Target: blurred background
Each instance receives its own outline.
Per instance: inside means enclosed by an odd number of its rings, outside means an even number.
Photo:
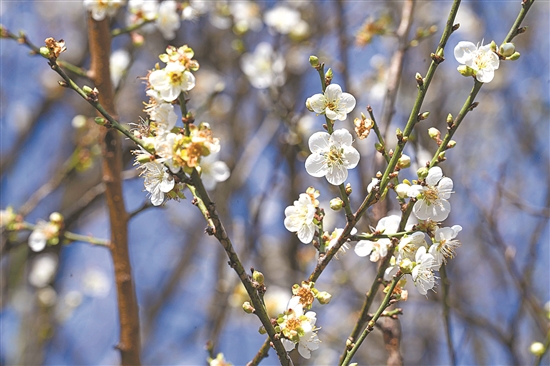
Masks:
[[[306,279],[316,264],[316,249],[301,242],[283,227],[284,211],[310,185],[321,191],[320,202],[327,213],[324,228],[330,231],[345,224],[344,212],[332,212],[327,203],[339,194],[337,188],[304,172],[308,136],[321,129],[325,119],[305,109],[306,98],[321,91],[319,77],[307,60],[312,53],[334,71],[334,81],[358,99],[355,110],[336,126],[353,130],[353,119],[371,105],[390,148],[396,144],[395,129],[404,127],[416,95],[415,72],[425,75],[447,18],[452,2],[423,1],[415,3],[393,115],[389,119],[383,112],[391,104],[386,95],[389,68],[398,46],[395,32],[401,21],[404,2],[343,1],[213,1],[180,3],[181,23],[172,40],[152,23],[133,34],[122,34],[113,39],[112,73],[117,90],[116,105],[122,123],[138,123],[146,98],[143,80],[168,45],[192,47],[201,66],[196,75],[197,85],[189,94],[189,106],[198,121],[209,122],[222,147],[219,157],[228,164],[232,176],[210,191],[245,267],[262,271],[266,277],[268,310],[273,317],[285,309],[292,285]],[[479,106],[471,112],[455,135],[456,144],[440,167],[455,181],[451,213],[444,226],[461,225],[459,254],[447,266],[449,281],[450,330],[457,364],[512,365],[533,364],[535,356],[528,351],[533,341],[545,342],[548,330],[550,261],[549,66],[549,3],[536,1],[524,23],[529,29],[514,40],[521,59],[502,63],[492,82],[484,85],[478,96]],[[204,234],[205,220],[189,199],[152,208],[133,164],[133,144],[125,139],[124,199],[131,214],[129,247],[140,313],[144,365],[206,365],[206,342],[237,366],[252,359],[264,341],[257,318],[241,311],[246,295],[217,240]],[[1,210],[10,206],[32,224],[56,211],[63,213],[68,231],[109,239],[108,218],[104,197],[93,109],[77,95],[58,86],[58,77],[43,58],[29,55],[29,49],[8,38],[0,41]],[[0,363],[8,365],[117,365],[118,320],[112,261],[107,249],[81,242],[48,247],[38,254],[28,249],[28,231],[8,235],[3,230],[0,265]],[[452,34],[422,109],[432,114],[418,125],[404,152],[412,158],[412,166],[402,171],[399,178],[416,179],[416,169],[430,160],[438,145],[426,134],[429,126],[445,131],[447,114],[457,115],[471,88],[473,81],[458,74],[452,50],[459,41],[501,43],[520,11],[520,1],[467,1],[461,5],[456,21],[461,28]],[[332,261],[315,286],[334,295],[330,305],[314,305],[322,344],[309,361],[292,352],[295,365],[336,365],[376,272],[376,264],[349,251]],[[386,364],[390,353],[382,335],[387,327],[401,330],[398,348],[406,365],[450,365],[440,289],[422,296],[409,284],[409,299],[399,304],[404,313],[398,321],[385,319],[367,339],[354,360],[362,365]],[[14,34],[21,30],[39,47],[47,37],[66,40],[67,50],[60,59],[85,68],[89,67],[85,8],[81,1],[49,2],[1,2],[1,23]],[[352,207],[357,209],[373,176],[386,167],[374,149],[375,135],[354,142],[362,157],[358,167],[350,172]],[[384,202],[377,204],[356,227],[362,233],[382,217],[399,209],[393,191]],[[112,28],[122,28],[136,20],[124,5],[112,19]],[[274,350],[262,365],[278,365]],[[71,74],[80,86],[90,81]],[[549,364],[548,353],[541,363]]]

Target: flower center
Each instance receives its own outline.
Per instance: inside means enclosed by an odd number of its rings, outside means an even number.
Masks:
[[[333,111],[335,111],[338,107],[338,101],[336,100],[331,100],[333,101],[328,101],[327,106],[327,108]]]
[[[429,187],[426,191],[422,192],[424,193],[424,199],[428,205],[434,204],[439,198],[438,191],[437,189],[433,187]]]
[[[292,317],[294,318],[287,319],[285,328],[291,331],[295,330],[294,331],[298,330],[301,326],[301,322],[298,318]]]
[[[482,52],[477,54],[474,61],[478,69],[483,69],[487,67],[490,62],[490,54],[486,52]]]
[[[335,165],[342,165],[343,163],[343,149],[339,149],[335,146],[331,146],[329,151],[325,154],[325,160],[328,166],[331,167]]]
[[[170,83],[174,85],[178,85],[182,84],[183,80],[183,73],[177,72],[169,72],[168,74],[170,81]]]

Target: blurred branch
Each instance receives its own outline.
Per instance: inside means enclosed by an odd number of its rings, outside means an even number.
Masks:
[[[122,169],[122,161],[121,140],[116,131],[109,129],[104,129],[100,138],[103,146],[103,177],[107,204],[109,211],[112,247],[111,251],[114,267],[117,292],[120,332],[120,340],[117,348],[121,352],[121,365],[140,365],[140,333],[138,307],[132,277],[131,267],[128,250],[128,215],[124,206],[121,177]],[[109,59],[111,52],[111,38],[108,19],[97,22],[88,13],[88,30],[91,59],[91,74],[99,94],[99,102],[105,106],[105,111],[109,111],[109,115],[115,114],[114,97],[110,74]]]

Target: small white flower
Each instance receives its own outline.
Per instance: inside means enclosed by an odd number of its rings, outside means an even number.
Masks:
[[[97,21],[101,21],[107,16],[111,17],[114,16],[119,7],[125,4],[125,0],[84,0],[84,5],[88,11],[92,12],[92,18]]]
[[[156,104],[151,108],[147,110],[151,120],[155,121],[160,134],[170,133],[169,132],[175,125],[177,121],[177,116],[174,110],[174,106],[170,103],[159,103],[161,104]]]
[[[59,227],[51,222],[47,222],[43,220],[38,220],[37,224],[35,228],[28,238],[28,243],[30,248],[35,252],[41,251],[45,248],[48,241],[49,240],[55,237],[59,234]]]
[[[376,241],[364,240],[359,241],[356,245],[354,250],[357,255],[361,257],[364,257],[370,254],[370,259],[372,262],[376,262],[383,258],[387,255],[388,251],[388,247],[391,243],[390,239],[383,238]]]
[[[191,90],[195,85],[195,76],[190,72],[185,70],[185,68],[180,62],[169,62],[164,69],[152,71],[149,77],[149,82],[154,90],[160,93],[160,96],[167,102],[171,102],[178,98],[180,93]]]
[[[410,189],[411,186],[409,184],[401,183],[395,187],[395,191],[396,191],[398,197],[401,198],[410,197],[409,193]]]
[[[425,233],[417,231],[413,233],[402,238],[401,239],[397,247],[398,255],[397,261],[399,262],[405,258],[413,260],[418,249],[427,245],[425,238]]]
[[[280,54],[275,52],[270,44],[262,41],[256,48],[253,53],[245,53],[241,59],[241,68],[248,78],[253,87],[259,89],[263,89],[272,86],[279,86],[283,85],[286,79],[285,75],[284,75],[285,63],[284,57]]]
[[[343,228],[335,228],[333,232],[331,233],[329,242],[327,246],[327,249],[329,249],[336,245],[342,234],[344,230]],[[347,242],[345,242],[340,248],[338,252],[334,257],[338,258],[338,253],[345,254],[346,250],[350,248]],[[350,235],[355,235],[357,231],[356,227],[351,229]]]
[[[425,295],[427,294],[427,290],[429,290],[433,288],[435,284],[435,277],[433,273],[433,269],[435,261],[434,257],[430,254],[426,252],[426,248],[423,246],[418,249],[416,253],[415,260],[416,264],[412,271],[412,277],[415,284],[420,294]]]
[[[111,79],[114,86],[117,87],[122,77],[126,71],[130,63],[130,56],[128,52],[124,49],[120,49],[113,52],[110,57],[110,69]]]
[[[316,319],[316,313],[310,311],[304,314],[302,305],[299,297],[295,296],[290,300],[286,311],[279,317],[278,321],[281,332],[285,337],[281,339],[284,347],[287,352],[291,351],[297,344],[300,355],[308,360],[311,355],[311,351],[318,349],[320,341],[317,337],[317,328],[315,327]]]
[[[352,135],[345,129],[339,129],[334,131],[332,135],[325,132],[317,132],[312,135],[309,140],[309,147],[312,153],[307,159],[305,163],[306,171],[314,177],[321,177],[326,176],[327,181],[331,184],[336,185],[342,184],[348,178],[348,169],[352,169],[356,167],[360,158],[359,152],[352,146]]]
[[[158,10],[158,16],[156,20],[156,24],[165,39],[170,40],[174,39],[176,30],[180,28],[180,18],[177,12],[177,5],[176,1],[170,0],[166,0],[161,3]]]
[[[131,26],[131,25],[140,24],[145,21],[149,21],[153,20],[157,17],[158,11],[159,6],[157,0],[129,0],[128,5],[128,9],[127,24]],[[152,24],[147,24],[139,28],[147,33],[153,30],[155,26]]]
[[[459,225],[455,225],[451,227],[438,228],[435,232],[433,243],[429,249],[429,253],[433,255],[435,259],[438,269],[444,261],[445,263],[447,258],[452,258],[455,256],[456,247],[457,249],[460,245],[460,241],[454,240],[458,234],[463,228]]]
[[[440,167],[431,167],[425,180],[427,186],[414,185],[409,188],[409,197],[415,197],[418,199],[413,208],[413,212],[419,220],[425,220],[430,219],[437,222],[445,220],[448,216],[451,210],[451,206],[447,199],[449,199],[453,188],[453,182],[449,177],[444,177]]]
[[[259,5],[251,1],[241,1],[237,2],[231,2],[229,5],[229,10],[234,19],[234,27],[240,32],[245,32],[249,30],[258,31],[262,28],[262,22],[259,17],[260,11]]]
[[[346,119],[348,113],[350,113],[354,108],[356,104],[355,98],[350,93],[343,93],[341,87],[336,84],[332,84],[326,87],[324,94],[316,94],[306,100],[306,105],[309,107],[316,113],[321,114],[326,114],[326,117],[332,120],[338,120],[342,121]]]
[[[296,10],[285,6],[277,6],[265,12],[264,18],[264,22],[271,28],[282,34],[287,34],[291,32],[301,21],[301,17],[300,12]]]
[[[378,178],[372,178],[371,182],[367,187],[367,192],[370,193],[371,191],[380,181]]]
[[[291,232],[297,232],[298,237],[301,242],[307,244],[311,242],[317,229],[317,226],[314,222],[314,217],[316,209],[313,201],[310,195],[302,193],[297,201],[294,202],[293,206],[288,206],[285,210],[285,216],[284,224],[287,230]]]
[[[218,160],[218,153],[211,153],[211,154],[201,159],[200,165],[201,169],[201,176],[203,183],[204,187],[208,190],[213,190],[216,186],[218,182],[223,182],[229,178],[230,174],[229,168],[225,162]]]
[[[162,204],[164,200],[164,194],[169,192],[174,188],[175,184],[174,180],[171,174],[168,173],[168,169],[163,164],[153,161],[154,162],[149,162],[142,165],[143,170],[141,174],[145,176],[144,183],[145,189],[150,193],[151,201],[154,206],[158,206]]]
[[[458,62],[467,66],[474,70],[476,79],[480,82],[487,83],[491,81],[494,77],[494,70],[499,69],[499,58],[497,54],[491,50],[491,45],[477,46],[471,42],[460,41],[454,49],[454,56]]]
[[[52,279],[55,273],[57,266],[58,262],[57,258],[54,254],[50,253],[41,254],[34,259],[31,270],[29,274],[29,283],[34,286],[38,288],[42,288],[48,285],[48,284]]]

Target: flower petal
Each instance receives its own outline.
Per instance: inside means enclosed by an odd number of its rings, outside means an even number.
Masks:
[[[334,101],[341,98],[342,94],[342,90],[340,86],[337,84],[330,84],[330,85],[326,87],[324,95],[329,102]]]
[[[308,99],[310,107],[312,108],[315,113],[321,114],[325,112],[326,104],[326,99],[324,95],[322,94],[316,94],[314,95]]]
[[[339,185],[343,183],[344,183],[348,176],[348,171],[344,166],[340,165],[335,165],[327,172],[326,177],[327,181],[331,184],[335,185]]]
[[[429,186],[434,186],[440,181],[443,176],[443,174],[441,168],[437,166],[430,168],[428,174],[426,178],[426,184]]]
[[[331,137],[328,133],[324,132],[316,132],[309,138],[308,143],[310,149],[312,153],[318,153],[316,154],[327,152],[330,148],[330,137]]]
[[[354,249],[355,252],[358,256],[363,257],[367,256],[372,252],[374,243],[372,241],[366,240],[360,240],[356,245]]]
[[[456,59],[459,63],[464,64],[472,58],[472,53],[476,51],[477,49],[476,45],[471,42],[463,41],[461,41],[455,46],[454,51],[454,55]]]
[[[336,146],[338,147],[347,146],[351,146],[352,142],[353,142],[353,138],[351,134],[347,129],[344,128],[340,129],[334,130],[332,135],[330,135],[330,142]]]
[[[316,177],[321,177],[325,176],[328,172],[328,167],[325,161],[324,156],[317,154],[312,154],[306,159],[305,166],[306,170],[311,176]]]

